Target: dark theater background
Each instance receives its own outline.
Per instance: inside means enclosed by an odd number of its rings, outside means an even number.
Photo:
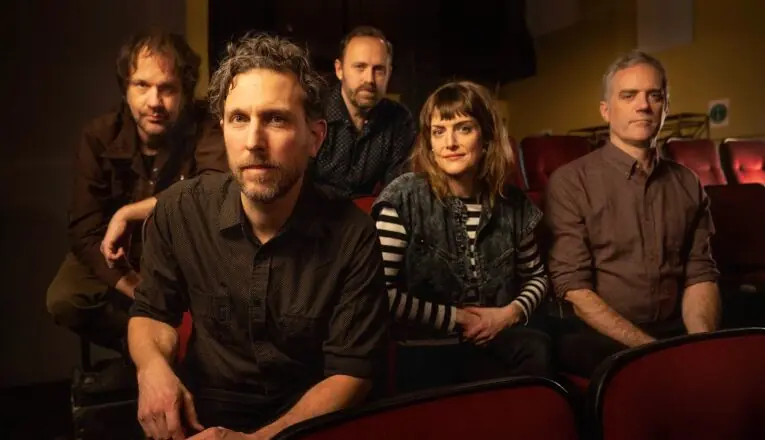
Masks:
[[[394,69],[388,93],[417,113],[424,99],[442,82],[456,78],[472,79],[488,86],[498,100],[510,134],[521,147],[523,139],[537,139],[543,135],[581,135],[593,149],[602,141],[602,122],[598,109],[601,77],[608,64],[619,55],[638,47],[647,48],[664,62],[670,78],[671,115],[685,115],[670,120],[663,140],[676,136],[690,137],[710,147],[715,164],[700,166],[702,171],[718,166],[728,185],[736,184],[745,165],[735,166],[720,147],[729,138],[765,139],[765,0],[623,0],[66,0],[12,0],[3,7],[3,123],[0,129],[0,286],[0,406],[0,438],[66,439],[71,438],[70,378],[81,360],[79,338],[52,323],[45,304],[45,292],[68,248],[66,231],[74,149],[83,124],[119,102],[114,63],[118,47],[131,33],[152,26],[182,33],[204,60],[197,96],[204,96],[209,74],[215,69],[228,40],[249,30],[279,33],[307,45],[318,68],[334,81],[333,65],[342,35],[359,24],[381,27],[394,45]],[[720,201],[715,212],[733,211],[739,214],[732,220],[720,214],[720,262],[735,293],[742,285],[753,302],[742,305],[741,322],[762,324],[765,272],[762,203],[758,202],[747,216],[735,205]],[[728,117],[721,123],[709,122],[708,111],[714,102],[725,102]],[[527,184],[533,181],[534,165],[523,164]],[[93,347],[92,356],[96,360],[111,355]]]

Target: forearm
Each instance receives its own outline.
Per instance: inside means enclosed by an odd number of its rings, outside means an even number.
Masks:
[[[134,317],[130,319],[128,326],[128,345],[131,357],[138,371],[160,361],[170,366],[176,350],[178,339],[176,331],[170,326],[162,322],[146,317]]]
[[[431,325],[436,329],[446,332],[450,332],[454,330],[455,324],[460,324],[461,311],[453,306],[426,301],[421,300],[417,297],[389,286],[388,290],[389,302],[391,310],[397,320],[405,320],[417,322],[426,325]]]
[[[576,315],[592,328],[601,333],[629,347],[634,347],[646,344],[655,340],[610,307],[594,292],[589,289],[568,291],[564,298],[572,304]]]
[[[156,197],[152,196],[141,201],[126,205],[120,208],[115,215],[120,215],[127,221],[142,221],[147,218],[156,205],[157,201]]]
[[[320,382],[307,391],[297,403],[285,414],[270,425],[264,427],[263,431],[275,434],[299,422],[343,409],[357,404],[363,401],[371,388],[371,384],[369,380],[343,375],[333,375]]]
[[[688,333],[697,333],[714,331],[718,328],[721,314],[721,301],[717,284],[713,282],[701,282],[687,287],[684,292],[682,304],[682,314],[684,323]]]

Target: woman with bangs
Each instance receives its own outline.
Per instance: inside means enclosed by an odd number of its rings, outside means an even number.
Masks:
[[[402,175],[387,186],[375,202],[373,210],[382,249],[391,310],[396,318],[400,346],[397,360],[399,388],[403,391],[454,383],[520,375],[550,376],[550,340],[546,334],[527,325],[535,310],[545,298],[549,282],[533,235],[542,215],[521,190],[512,184],[513,154],[494,101],[485,87],[463,80],[442,85],[428,98],[420,113],[420,129],[412,156],[413,172]]]

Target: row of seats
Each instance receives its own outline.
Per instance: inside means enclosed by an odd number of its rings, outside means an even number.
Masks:
[[[765,141],[757,140],[725,140],[718,145],[710,139],[669,139],[663,147],[663,154],[693,170],[699,177],[703,185],[725,185],[729,183],[736,183],[743,184],[752,183],[765,184]]]
[[[765,367],[765,328],[747,328],[673,338],[619,353],[603,363],[593,377],[584,411],[577,407],[574,392],[557,382],[540,378],[525,377],[459,385],[415,394],[401,395],[324,416],[293,426],[276,437],[280,439],[338,440],[353,439],[453,439],[474,438],[479,439],[572,440],[583,438],[610,440],[738,439],[765,440],[765,381],[760,379]]]
[[[717,144],[712,139],[692,139],[670,138],[661,148],[662,155],[678,162],[689,168],[698,175],[703,185],[724,185],[730,183],[746,184],[751,183],[765,184],[765,141],[757,140],[741,140],[729,139]],[[567,135],[526,137],[519,143],[513,142],[513,151],[517,160],[515,172],[517,177],[516,183],[531,193],[543,192],[552,173],[561,166],[591,151],[591,144],[586,138]]]

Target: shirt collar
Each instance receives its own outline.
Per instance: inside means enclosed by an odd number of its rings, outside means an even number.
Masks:
[[[306,174],[295,207],[283,227],[281,232],[299,233],[308,237],[319,238],[323,237],[328,231],[323,222],[321,214],[322,201],[325,197]],[[219,230],[223,231],[238,227],[250,227],[243,210],[241,198],[241,188],[231,174],[219,215]]]
[[[602,148],[602,154],[605,160],[614,166],[626,179],[630,179],[638,168],[638,161],[609,141],[608,140]],[[656,150],[654,151],[651,170],[647,170],[647,174],[651,174],[657,169],[661,162],[660,156]]]

